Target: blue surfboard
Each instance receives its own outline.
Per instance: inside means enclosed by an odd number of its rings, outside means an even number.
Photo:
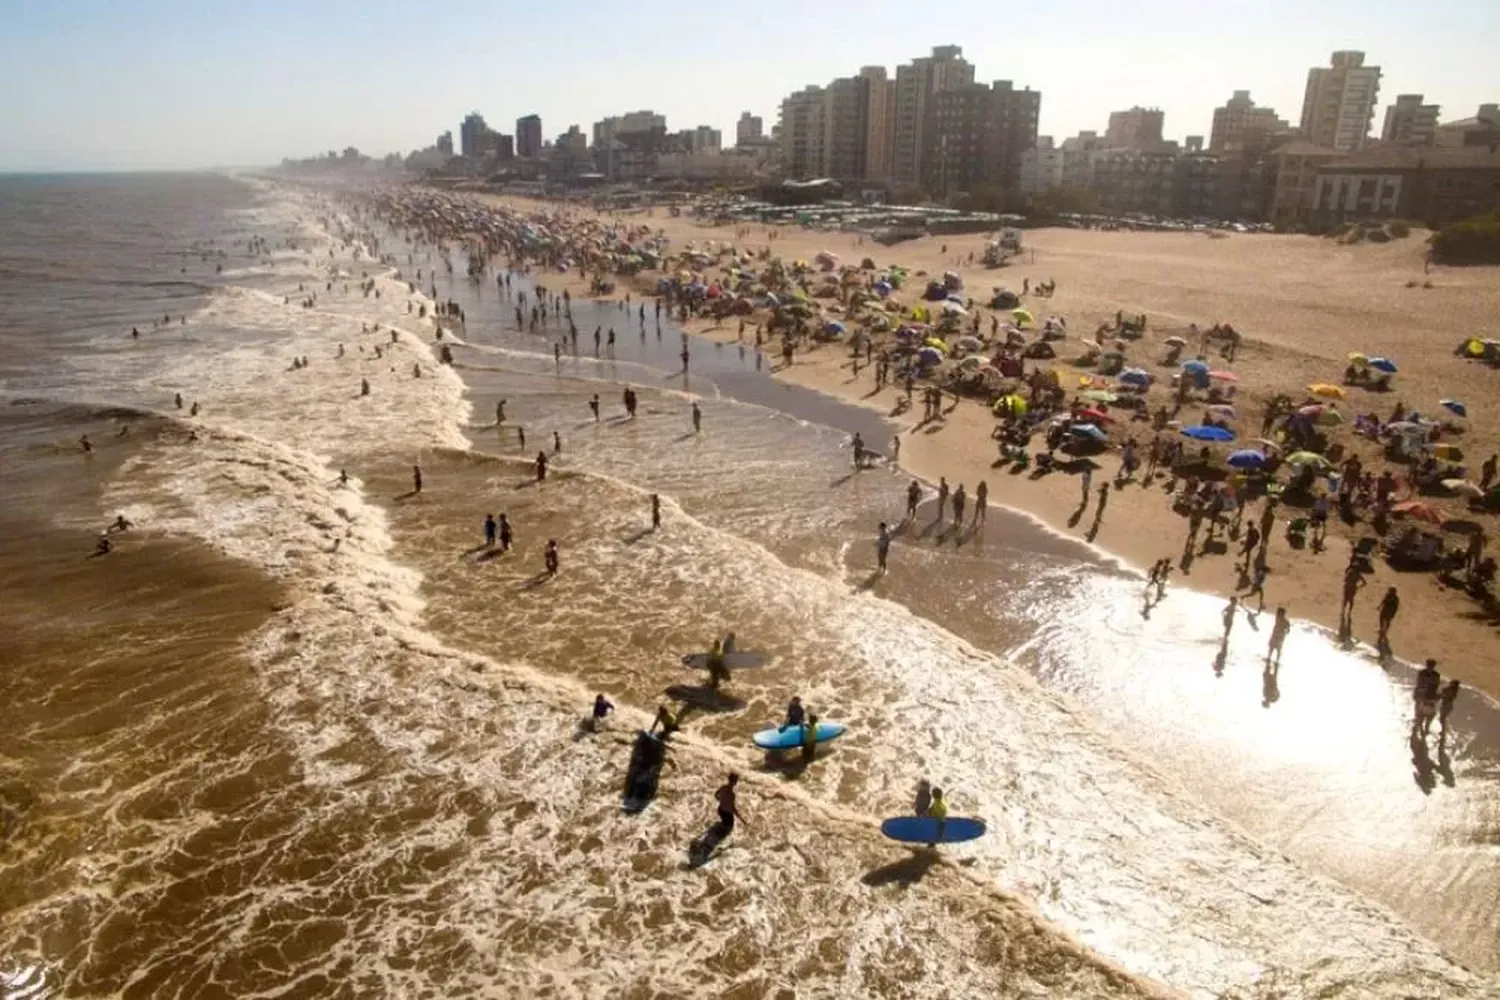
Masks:
[[[759,731],[753,735],[752,740],[756,746],[766,750],[786,750],[800,748],[803,744],[806,726],[796,726],[781,730],[774,728]],[[814,739],[814,743],[824,743],[837,738],[846,732],[846,727],[839,723],[821,721],[817,723]]]
[[[905,816],[886,819],[881,823],[881,831],[887,838],[904,843],[956,843],[977,839],[986,833],[986,823],[982,820],[960,817],[951,817],[943,821],[941,836],[939,836],[939,820],[929,817]]]

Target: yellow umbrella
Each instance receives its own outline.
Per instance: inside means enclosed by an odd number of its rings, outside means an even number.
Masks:
[[[1358,352],[1352,352],[1348,354],[1348,360],[1353,363],[1362,365],[1368,363],[1368,359],[1365,354]]]
[[[1011,394],[1002,397],[996,401],[992,408],[995,413],[1009,413],[1017,417],[1025,415],[1028,409],[1028,404],[1024,397],[1016,394]]]
[[[1308,385],[1308,391],[1315,395],[1342,399],[1346,396],[1344,391],[1340,386],[1324,383]]]
[[[1012,320],[1018,324],[1027,323],[1034,323],[1035,321],[1031,313],[1027,310],[1023,308],[1018,308],[1011,311]]]
[[[945,352],[949,350],[948,346],[943,339],[936,337],[929,337],[924,341],[924,345],[936,348]]]

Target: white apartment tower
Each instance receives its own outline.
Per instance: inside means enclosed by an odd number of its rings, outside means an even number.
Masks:
[[[1355,152],[1366,145],[1373,120],[1381,74],[1380,67],[1364,66],[1364,52],[1339,51],[1332,54],[1330,67],[1315,67],[1309,70],[1300,125],[1303,139],[1342,152]]]

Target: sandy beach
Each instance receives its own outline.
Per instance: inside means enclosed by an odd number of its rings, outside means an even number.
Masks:
[[[846,234],[779,226],[771,243],[763,226],[736,242],[736,229],[658,210],[612,217],[662,231],[676,248],[716,243],[797,260],[830,251],[847,264],[871,257],[878,268],[905,267],[916,286],[951,269],[963,277],[964,294],[981,303],[997,285],[1020,293],[1024,281],[1058,283],[1052,298],[1022,298],[1037,317],[1064,316],[1071,336],[1056,345],[1062,386],[1076,390],[1092,370],[1068,363],[1096,327],[1123,312],[1148,316],[1147,334],[1127,345],[1127,361],[1159,376],[1149,398],[1153,407],[1168,397],[1165,338],[1222,323],[1232,324],[1244,339],[1231,365],[1212,346],[1209,361],[1236,374],[1239,439],[1255,437],[1266,405],[1278,392],[1302,401],[1311,383],[1340,383],[1350,353],[1394,359],[1401,369],[1385,393],[1350,387],[1340,406],[1347,415],[1371,412],[1386,420],[1396,405],[1444,416],[1439,399],[1461,399],[1469,411],[1456,438],[1474,481],[1484,459],[1500,450],[1500,426],[1486,406],[1494,369],[1453,354],[1464,337],[1491,337],[1500,300],[1500,268],[1436,268],[1424,275],[1425,232],[1383,244],[1344,245],[1318,237],[1258,234],[1157,233],[1050,229],[1026,231],[1024,252],[1003,269],[980,266],[986,236],[927,237],[887,247]],[[929,481],[988,485],[991,500],[1031,514],[1053,529],[1091,542],[1142,570],[1164,556],[1174,559],[1173,584],[1225,595],[1246,590],[1247,581],[1236,565],[1235,550],[1200,552],[1185,574],[1177,565],[1188,529],[1186,517],[1174,512],[1161,473],[1147,486],[1137,477],[1113,492],[1106,515],[1093,533],[1094,502],[1079,515],[1079,477],[1055,474],[1036,479],[996,467],[995,418],[980,401],[945,398],[943,419],[918,427],[919,411],[895,412],[904,389],[894,383],[876,390],[873,366],[861,362],[855,375],[848,348],[837,343],[810,346],[785,368],[767,337],[766,360],[778,377],[890,415],[902,438],[900,466]],[[1399,572],[1377,558],[1352,612],[1352,640],[1374,643],[1377,604],[1390,585],[1398,588],[1402,606],[1389,635],[1393,653],[1406,660],[1437,659],[1444,674],[1500,694],[1500,633],[1495,619],[1462,590],[1443,584],[1434,573]],[[1269,548],[1265,605],[1337,630],[1340,623],[1341,583],[1353,541],[1372,533],[1366,521],[1348,527],[1332,516],[1324,550],[1292,549],[1283,538],[1287,510],[1282,511]],[[738,319],[692,318],[687,329],[720,342],[751,342],[759,316],[750,316],[743,334]],[[1385,468],[1379,447],[1342,427],[1334,437],[1373,470]],[[1493,514],[1471,514],[1459,497],[1424,497],[1451,517],[1475,517],[1493,534]],[[589,284],[575,274],[544,277],[548,287],[586,296]],[[617,287],[614,298],[654,287],[657,273],[648,271]],[[556,211],[556,205],[506,197],[482,196],[520,211]],[[1113,477],[1121,458],[1114,448],[1100,457],[1094,483]],[[901,486],[892,486],[892,517],[899,512]],[[1152,436],[1145,423],[1131,433],[1144,443]],[[890,442],[868,442],[875,451],[889,454]],[[987,332],[992,312],[981,308],[982,330]],[[587,218],[589,211],[569,205],[568,213]]]

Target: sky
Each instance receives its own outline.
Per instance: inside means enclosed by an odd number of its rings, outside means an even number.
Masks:
[[[1231,6],[1194,0],[1060,0],[1027,4],[950,0],[941,4],[872,2],[853,4],[759,0],[751,4],[691,7],[659,0],[565,0],[520,4],[510,0],[445,0],[433,5],[383,0],[0,0],[0,171],[131,170],[263,165],[351,145],[375,155],[424,147],[475,109],[500,131],[513,133],[517,116],[540,113],[547,138],[611,114],[646,108],[665,114],[672,130],[706,124],[723,129],[728,143],[741,110],[762,115],[768,132],[787,93],[877,64],[893,68],[942,44],[960,44],[981,82],[1005,79],[1042,91],[1040,132],[1061,139],[1082,129],[1104,130],[1109,112],[1137,105],[1164,109],[1167,138],[1209,133],[1212,110],[1240,88],[1296,125],[1308,67],[1325,64],[1334,49],[1357,49],[1384,71],[1373,132],[1397,93],[1424,93],[1447,120],[1470,116],[1481,102],[1500,102],[1500,0],[1432,0],[1417,6],[1385,0],[1272,0]]]

